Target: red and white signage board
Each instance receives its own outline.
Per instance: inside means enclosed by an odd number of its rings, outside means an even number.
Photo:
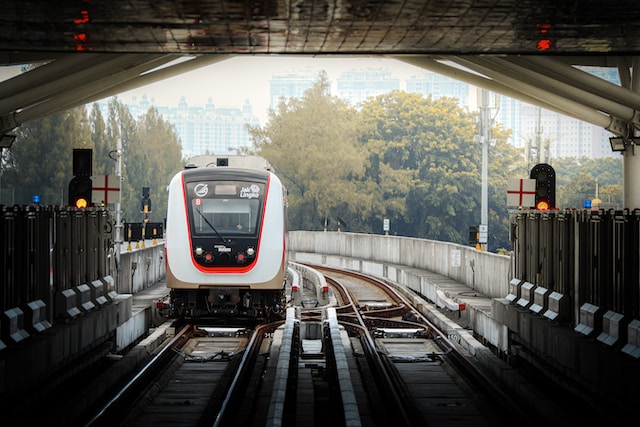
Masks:
[[[120,185],[121,181],[120,176],[114,175],[109,175],[105,176],[98,176],[92,177],[92,203],[97,206],[102,204],[107,205],[111,203],[115,203],[119,201],[120,193],[121,190]]]
[[[509,179],[507,185],[507,206],[530,207],[535,206],[536,179]]]

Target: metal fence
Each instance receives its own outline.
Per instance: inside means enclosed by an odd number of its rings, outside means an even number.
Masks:
[[[111,240],[112,229],[108,210],[101,208],[80,209],[61,207],[20,206],[0,206],[0,308],[4,330],[6,324],[14,322],[15,313],[31,311],[38,306],[36,315],[52,324],[56,318],[73,317],[74,313],[69,311],[68,307],[82,307],[86,300],[95,299],[107,293],[110,286],[106,262]]]
[[[524,211],[515,215],[512,228],[515,254],[515,278],[523,282],[529,282],[539,287],[567,296],[575,315],[574,324],[580,324],[580,308],[587,304],[594,306],[601,311],[611,311],[630,319],[640,319],[640,279],[639,275],[640,255],[640,209],[630,210],[610,210]]]

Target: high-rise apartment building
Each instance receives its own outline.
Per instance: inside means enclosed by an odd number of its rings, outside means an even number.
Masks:
[[[210,97],[205,106],[189,106],[184,96],[176,107],[155,106],[166,121],[174,125],[177,134],[181,142],[183,156],[188,158],[196,155],[208,153],[221,154],[234,154],[238,149],[251,146],[251,141],[247,125],[259,127],[259,120],[253,113],[249,100],[245,100],[244,104],[240,107],[216,107]],[[127,105],[135,117],[145,113],[154,103],[144,95],[139,101],[135,97]]]
[[[384,69],[376,68],[368,68],[366,69],[352,70],[342,73],[337,80],[337,86],[336,93],[338,97],[345,99],[353,105],[357,105],[362,103],[368,98],[400,89],[400,79],[396,77],[390,72]]]
[[[306,68],[298,71],[289,73],[282,75],[273,75],[269,82],[270,97],[270,107],[275,107],[281,99],[286,100],[290,98],[301,98],[306,90],[313,87],[314,83],[318,76],[316,72],[310,68]]]
[[[412,93],[417,93],[427,97],[431,95],[433,100],[443,97],[450,97],[457,98],[461,106],[470,107],[470,85],[445,76],[430,72],[426,72],[422,74],[410,76],[406,83],[406,91]]]
[[[509,142],[517,148],[522,148],[540,159],[548,161],[550,157],[585,157],[597,158],[614,156],[616,153],[611,152],[608,138],[610,134],[602,128],[567,116],[540,108],[506,96],[495,96],[490,99],[498,101],[490,106],[496,122],[506,129],[511,129],[512,134]],[[435,99],[445,96],[457,98],[462,106],[475,110],[478,97],[473,95],[474,87],[462,82],[430,72],[411,76],[407,81],[407,92],[419,93],[425,96],[431,95]],[[614,83],[618,83],[616,69],[586,68],[584,70]]]

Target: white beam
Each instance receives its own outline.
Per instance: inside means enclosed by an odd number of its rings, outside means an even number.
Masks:
[[[114,80],[118,74],[138,64],[144,64],[157,61],[163,58],[155,54],[135,55],[125,54],[123,55],[104,55],[92,56],[76,55],[80,58],[84,58],[82,62],[75,61],[54,62],[40,67],[15,77],[6,82],[7,87],[16,87],[9,96],[5,96],[0,99],[0,112],[6,113],[29,108],[51,98],[62,96],[70,92],[76,93],[90,91],[92,83],[99,81]],[[170,60],[168,56],[164,55],[166,61]],[[31,83],[26,87],[22,87],[26,84]]]
[[[593,91],[583,89],[573,84],[566,83],[560,79],[556,78],[552,78],[540,73],[529,66],[525,66],[500,58],[491,58],[483,57],[474,59],[475,63],[492,69],[506,76],[517,76],[517,80],[544,91],[548,93],[552,93],[563,98],[572,100],[588,108],[601,111],[625,121],[632,123],[635,125],[640,125],[640,113],[634,108],[627,107],[618,101],[614,101],[607,97],[603,97],[593,93]]]
[[[571,85],[585,91],[613,101],[636,110],[640,109],[640,94],[628,90],[629,86],[621,86],[564,63],[557,59],[545,56],[525,57],[517,56],[519,57],[504,57],[505,61],[514,63],[535,71],[540,74],[552,79]],[[629,74],[628,68],[626,73]]]
[[[571,100],[552,92],[541,89],[537,86],[521,82],[518,76],[512,76],[491,68],[490,65],[481,64],[476,62],[477,57],[451,57],[451,60],[475,72],[482,74],[507,86],[519,93],[535,100],[534,105],[539,105],[546,109],[543,105],[553,105],[552,110],[596,125],[604,128],[616,134],[623,135],[627,133],[627,125],[621,120],[608,115],[596,109],[586,106],[581,103]]]

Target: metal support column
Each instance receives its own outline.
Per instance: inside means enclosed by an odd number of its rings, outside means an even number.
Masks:
[[[122,232],[123,225],[121,218],[121,207],[122,191],[119,191],[118,200],[115,206],[115,236],[114,240],[115,254],[116,268],[115,291],[120,293],[120,283],[121,285],[120,276],[121,269],[120,262],[121,244],[123,243]],[[122,141],[120,137],[117,137],[117,146],[116,175],[121,181],[122,177],[122,157],[123,153],[122,148]]]
[[[640,208],[640,147],[636,148],[635,138],[631,138],[631,143],[627,144],[623,156],[623,183],[624,207],[631,209]],[[636,93],[640,93],[640,58],[634,56],[631,66],[630,90]],[[637,137],[637,131],[633,131],[632,137]]]
[[[479,229],[479,238],[478,240],[481,250],[488,250],[488,158],[489,136],[489,92],[483,88],[481,91],[481,133],[480,142],[482,146],[482,165],[481,204],[481,219]]]

